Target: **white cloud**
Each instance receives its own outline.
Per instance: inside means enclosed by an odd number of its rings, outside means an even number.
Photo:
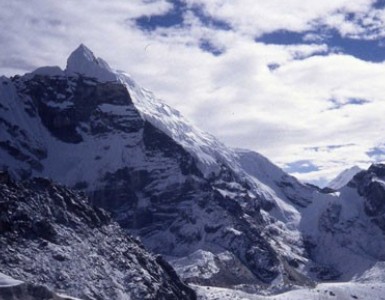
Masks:
[[[303,30],[314,24],[315,20],[332,23],[342,31],[346,22],[339,17],[345,10],[368,16],[375,14],[368,11],[369,0],[348,1],[341,0],[310,2],[296,0],[284,1],[255,1],[247,0],[231,1],[219,0],[207,1],[193,0],[204,6],[211,15],[231,23],[236,29],[227,31],[204,27],[200,20],[190,14],[184,18],[189,27],[159,29],[151,33],[144,33],[135,27],[132,18],[144,15],[161,14],[171,9],[170,3],[165,1],[103,1],[99,0],[79,1],[20,0],[10,1],[1,0],[0,18],[4,25],[0,31],[0,73],[9,75],[26,72],[43,65],[65,65],[65,59],[78,44],[84,43],[114,67],[127,71],[142,85],[154,91],[156,95],[180,110],[202,128],[218,136],[229,145],[250,148],[261,152],[282,166],[292,161],[307,160],[321,169],[308,174],[297,174],[303,179],[329,178],[343,168],[356,164],[365,165],[371,159],[364,153],[369,149],[382,144],[385,124],[382,119],[385,114],[383,83],[385,76],[385,65],[365,62],[346,55],[310,56],[315,53],[327,51],[327,45],[277,46],[254,42],[254,35],[277,29]],[[216,57],[198,47],[201,38],[206,38],[219,47],[224,47],[227,51]],[[339,109],[329,110],[332,106],[330,99],[337,99],[345,104],[348,98],[360,98],[371,102],[363,105],[344,105]],[[315,151],[309,148],[340,144],[352,144],[343,148]],[[268,64],[275,64],[279,67],[270,71]],[[346,32],[358,32],[356,28],[346,28]]]
[[[276,30],[285,29],[295,31],[303,31],[312,27],[314,20],[319,20],[338,12],[350,12],[359,13],[367,11],[373,2],[372,0],[355,0],[357,1],[341,0],[307,1],[299,0],[286,0],[288,1],[274,0],[267,1],[243,0],[234,1],[228,0],[214,0],[210,1],[196,0],[191,1],[203,5],[212,16],[226,20],[232,24],[237,30],[246,34],[254,35],[258,35]]]

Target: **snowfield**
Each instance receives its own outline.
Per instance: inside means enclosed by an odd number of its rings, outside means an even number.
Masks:
[[[353,300],[357,299],[366,300],[385,300],[385,284],[376,283],[368,284],[349,282],[347,283],[322,283],[311,289],[295,288],[292,290],[281,294],[266,296],[250,294],[232,289],[230,289],[211,287],[195,286],[198,293],[198,299],[201,300]]]

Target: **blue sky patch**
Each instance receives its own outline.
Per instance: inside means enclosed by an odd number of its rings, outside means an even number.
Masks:
[[[304,42],[304,38],[305,34],[300,32],[296,32],[285,30],[280,30],[265,34],[255,40],[258,42],[262,42],[266,44],[288,45],[292,45],[303,44]]]
[[[274,71],[280,67],[280,65],[276,63],[272,63],[267,65],[270,71]]]
[[[333,105],[327,110],[331,110],[340,109],[348,105],[363,105],[369,103],[370,103],[370,101],[365,99],[355,98],[350,98],[345,101],[340,101],[336,99],[329,99],[329,102]]]
[[[332,145],[322,146],[308,147],[304,148],[304,150],[308,150],[318,152],[327,151],[331,151],[347,147],[355,146],[355,144],[351,143],[347,144],[340,144]]]
[[[373,147],[375,148],[372,148],[368,151],[366,153],[370,158],[376,160],[377,162],[380,158],[381,157],[385,156],[385,149],[383,148],[377,147]]]
[[[195,5],[189,6],[182,0],[175,0],[173,1],[168,1],[172,4],[173,8],[164,14],[162,15],[143,16],[136,19],[135,21],[138,27],[144,30],[149,31],[153,31],[159,28],[167,28],[179,26],[184,26],[184,17],[187,12],[193,13],[200,21],[204,26],[221,30],[231,30],[231,26],[227,23],[221,20],[214,18],[210,16],[204,11],[200,5]]]
[[[354,105],[362,105],[368,103],[370,103],[370,101],[364,99],[356,98],[350,98],[349,100],[348,98],[347,104]]]
[[[230,25],[227,23],[221,20],[214,18],[213,17],[208,15],[202,8],[202,7],[203,6],[195,5],[190,8],[190,12],[191,10],[197,18],[198,17],[202,24],[210,28],[215,28],[215,29],[228,31],[232,29]]]
[[[285,30],[280,30],[265,34],[260,37],[256,38],[256,42],[261,42],[266,44],[287,45],[316,44],[325,44],[329,47],[329,52],[347,54],[366,61],[375,62],[380,62],[385,61],[385,49],[384,44],[385,40],[384,38],[374,39],[361,39],[349,37],[343,37],[336,29],[326,29],[321,26],[316,31],[296,32]],[[355,14],[347,15],[347,18],[355,18]],[[317,55],[328,54],[326,53],[315,53]]]
[[[329,145],[325,147],[329,150],[332,150],[344,148],[347,147],[354,146],[356,145],[351,143],[349,144],[333,145]]]
[[[321,170],[319,168],[319,167],[314,164],[309,160],[301,160],[290,163],[288,163],[284,168],[285,171],[289,173],[307,173]]]
[[[378,0],[373,4],[373,8],[377,9],[381,9],[385,8],[385,0]]]
[[[135,20],[138,27],[144,30],[151,31],[155,30],[159,27],[164,28],[179,26],[183,23],[184,17],[183,19],[185,9],[185,5],[179,1],[175,1],[177,2],[173,5],[173,9],[169,10],[169,11],[162,15],[143,16]]]
[[[224,53],[225,50],[217,47],[212,43],[209,40],[203,39],[199,42],[199,46],[203,51],[208,52],[214,55],[215,56],[219,56]]]

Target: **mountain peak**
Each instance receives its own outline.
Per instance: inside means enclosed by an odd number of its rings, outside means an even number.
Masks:
[[[71,53],[71,56],[76,55],[74,56],[79,56],[83,57],[92,62],[97,62],[97,60],[92,51],[82,43]]]
[[[109,81],[116,81],[117,77],[107,63],[103,60],[99,58],[96,58],[92,51],[87,47],[83,44],[80,44],[70,55],[67,60],[67,66],[65,72],[69,75],[81,75],[89,77],[95,78],[100,81],[104,82]]]
[[[361,168],[357,166],[353,166],[353,167],[346,169],[343,171],[335,178],[331,181],[329,183],[327,186],[327,187],[337,190],[341,188],[347,184],[354,176],[362,170]]]

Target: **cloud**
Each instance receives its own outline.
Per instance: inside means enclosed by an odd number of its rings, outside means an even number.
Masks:
[[[385,64],[380,61],[366,61],[353,53],[334,51],[335,41],[322,35],[319,26],[328,26],[343,36],[348,35],[362,44],[363,40],[373,41],[375,30],[385,20],[383,8],[373,9],[369,0],[348,1],[342,0],[310,2],[295,0],[286,1],[284,6],[279,0],[263,1],[241,0],[237,1],[219,0],[208,1],[194,0],[187,1],[139,0],[134,1],[118,0],[111,2],[96,0],[81,2],[73,0],[60,1],[38,0],[22,1],[3,1],[0,17],[4,25],[0,31],[0,73],[8,76],[31,71],[38,66],[49,65],[65,66],[66,58],[80,43],[84,43],[113,67],[127,71],[142,85],[151,90],[160,98],[180,111],[203,129],[209,131],[231,146],[253,149],[262,153],[284,168],[294,162],[307,162],[312,167],[305,172],[291,171],[302,179],[317,182],[325,181],[351,165],[367,166],[374,158],[370,151],[384,143],[382,136],[385,131],[383,119],[385,112],[383,86],[385,75]],[[284,29],[299,39],[293,43],[271,43],[257,38]],[[176,11],[181,18],[175,23],[149,27]],[[144,27],[137,23],[142,20]]]
[[[312,28],[315,20],[324,20],[325,18],[338,12],[349,13],[362,13],[368,11],[372,5],[372,0],[358,0],[353,2],[346,0],[327,0],[314,2],[298,0],[287,0],[284,4],[279,0],[262,1],[248,0],[240,0],[236,1],[220,0],[206,1],[198,0],[191,1],[204,6],[211,16],[225,20],[231,24],[233,28],[247,35],[258,36],[264,33],[283,29],[293,31],[301,32]],[[344,22],[339,22],[336,26],[342,26]]]
[[[368,150],[366,153],[374,162],[380,162],[385,161],[385,144],[381,144]]]

